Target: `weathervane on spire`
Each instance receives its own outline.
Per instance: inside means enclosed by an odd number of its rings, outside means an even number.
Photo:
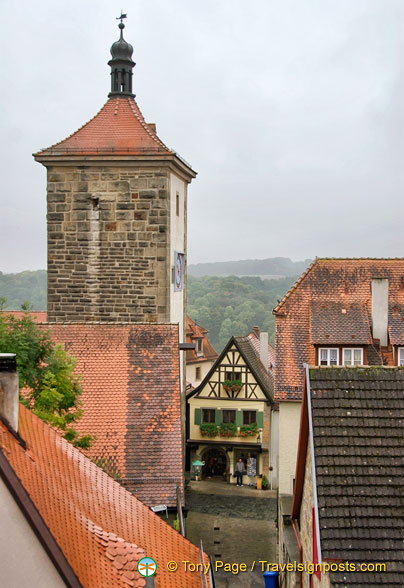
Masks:
[[[121,22],[122,25],[123,23],[123,19],[127,18],[127,14],[123,14],[122,10],[121,8],[121,13],[120,17],[116,17],[116,20],[120,20]]]
[[[124,96],[132,98],[135,96],[132,92],[132,70],[136,63],[132,60],[133,48],[123,37],[123,31],[125,27],[123,20],[127,18],[127,14],[121,10],[121,15],[115,19],[120,21],[118,27],[120,30],[120,38],[111,45],[111,54],[112,58],[108,63],[111,67],[111,91],[108,97],[115,96]]]

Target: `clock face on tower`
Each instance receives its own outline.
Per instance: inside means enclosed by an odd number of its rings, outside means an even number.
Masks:
[[[179,253],[181,252],[174,251],[174,291],[179,292],[183,290],[184,276],[184,253]]]

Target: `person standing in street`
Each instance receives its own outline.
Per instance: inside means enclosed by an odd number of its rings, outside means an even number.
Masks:
[[[237,482],[236,486],[243,486],[243,475],[245,471],[245,467],[242,458],[239,458],[238,462],[236,464],[236,470]]]

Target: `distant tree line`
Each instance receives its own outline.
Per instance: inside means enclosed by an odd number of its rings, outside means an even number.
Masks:
[[[258,276],[269,279],[273,278],[290,277],[301,274],[309,265],[313,261],[309,259],[295,262],[288,258],[282,257],[274,257],[263,259],[252,259],[221,262],[213,262],[194,264],[188,265],[188,275],[199,277],[210,275],[223,276]]]
[[[259,326],[261,330],[269,333],[270,341],[273,342],[274,332],[274,317],[272,310],[296,280],[297,276],[280,279],[263,279],[251,276],[241,277],[232,276],[228,277],[210,276],[200,277],[188,276],[187,313],[199,324],[209,330],[208,337],[217,352],[221,351],[232,335],[246,335],[255,326]]]
[[[0,298],[4,300],[3,308],[9,310],[19,310],[25,301],[29,301],[30,307],[34,310],[47,310],[47,274],[46,270],[38,270],[36,271],[28,271],[12,274],[5,274],[0,271]]]
[[[246,335],[255,325],[268,332],[272,343],[274,332],[274,317],[271,311],[295,281],[297,276],[278,279],[264,279],[253,276],[235,277],[208,276],[200,277],[188,276],[187,312],[197,323],[209,330],[208,338],[217,351],[221,351],[232,335]],[[2,302],[3,309],[18,310],[26,300],[32,310],[46,310],[47,306],[46,294],[47,288],[46,269],[36,271],[27,271],[15,274],[0,274],[0,307]]]

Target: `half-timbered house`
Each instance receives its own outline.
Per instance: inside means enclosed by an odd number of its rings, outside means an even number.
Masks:
[[[232,337],[200,385],[189,393],[187,399],[187,435],[188,465],[197,457],[205,462],[203,473],[205,477],[220,476],[234,483],[235,464],[241,457],[247,469],[243,484],[255,484],[258,476],[269,475],[270,448],[271,408],[273,404],[273,387],[272,382],[273,350],[268,343],[268,335],[255,328],[250,334],[244,337]]]

